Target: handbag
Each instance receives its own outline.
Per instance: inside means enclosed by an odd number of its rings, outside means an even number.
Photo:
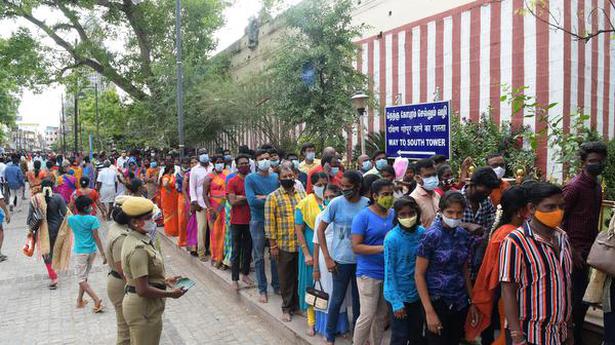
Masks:
[[[29,217],[28,218],[28,226],[30,230],[34,232],[38,230],[45,216],[42,212],[36,200],[34,200],[32,204],[33,211]]]
[[[590,250],[587,261],[588,265],[609,275],[615,276],[615,215],[610,221],[608,230],[599,233]]]
[[[583,302],[587,303],[591,305],[600,305],[603,298],[605,282],[607,277],[605,273],[595,269],[591,269],[590,280],[583,297]]]
[[[328,308],[329,294],[324,291],[321,284],[319,280],[317,280],[312,287],[306,287],[305,302],[306,304],[313,307],[317,309],[326,311]],[[318,290],[316,284],[320,285]]]

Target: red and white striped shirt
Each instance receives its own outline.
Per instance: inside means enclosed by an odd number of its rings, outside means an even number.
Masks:
[[[571,283],[572,261],[570,245],[566,233],[559,228],[555,230],[554,237],[558,244],[559,254],[549,241],[534,233],[528,223],[509,234],[502,244],[500,252],[500,282],[517,283],[519,288],[517,293],[521,326],[528,343],[540,345],[555,345],[562,344],[568,336],[567,331],[567,324],[571,315],[571,295],[572,287]]]

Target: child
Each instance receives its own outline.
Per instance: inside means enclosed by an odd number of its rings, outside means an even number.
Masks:
[[[68,223],[72,230],[74,235],[74,246],[73,251],[75,255],[76,263],[76,269],[79,281],[79,291],[77,303],[77,308],[84,308],[87,302],[82,299],[85,292],[94,300],[95,304],[93,309],[95,313],[101,312],[103,309],[102,301],[93,291],[87,281],[88,275],[96,255],[97,247],[103,259],[103,264],[106,264],[106,260],[98,231],[100,223],[96,217],[91,215],[92,200],[86,196],[80,196],[75,199],[75,204],[78,214],[69,216]]]
[[[393,313],[391,328],[391,345],[406,344],[410,343],[420,345],[425,343],[423,336],[423,327],[424,323],[422,306],[417,291],[414,276],[417,248],[425,230],[420,224],[420,208],[414,199],[410,197],[404,197],[397,200],[394,204],[395,217],[394,222],[395,226],[387,235],[384,241],[384,298],[391,306]]]

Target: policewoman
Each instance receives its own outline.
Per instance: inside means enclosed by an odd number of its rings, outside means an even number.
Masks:
[[[168,289],[176,283],[178,277],[165,279],[165,271],[161,253],[155,247],[148,232],[156,226],[152,220],[154,205],[151,200],[140,197],[133,197],[124,201],[121,207],[122,212],[127,215],[131,215],[127,225],[129,232],[122,247],[121,264],[126,281],[125,294],[122,305],[124,317],[129,328],[131,345],[152,345],[159,344],[162,328],[162,317],[165,307],[165,298],[179,298],[186,292],[181,289]]]
[[[121,263],[121,252],[124,241],[129,233],[128,222],[130,219],[131,215],[127,215],[122,212],[121,207],[123,203],[130,196],[118,196],[115,200],[111,214],[113,221],[109,229],[107,245],[105,249],[105,254],[108,259],[110,270],[107,280],[107,290],[108,296],[113,305],[116,312],[117,332],[117,345],[130,345],[130,340],[129,329],[123,315],[122,303],[124,298],[125,290],[125,279]]]

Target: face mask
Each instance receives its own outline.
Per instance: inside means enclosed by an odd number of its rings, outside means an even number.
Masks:
[[[295,182],[293,179],[280,179],[280,183],[283,188],[288,189],[289,189],[294,186]]]
[[[299,169],[299,164],[301,163],[297,160],[292,160],[292,162],[294,169]]]
[[[325,186],[314,186],[313,189],[315,194],[319,199],[323,199],[324,192],[325,188]]]
[[[323,199],[323,204],[324,206],[328,206],[330,202],[330,200],[325,199],[324,201]]]
[[[591,174],[592,175],[597,176],[601,174],[605,168],[603,163],[592,163],[586,165],[587,172]]]
[[[155,157],[156,154],[153,152],[149,155],[151,155],[151,157]]]
[[[461,225],[461,219],[457,219],[449,218],[443,215],[442,216],[442,220],[444,223],[444,224],[450,228],[455,228]]]
[[[361,170],[365,172],[366,172],[372,169],[372,165],[371,161],[367,160],[362,163],[362,165]]]
[[[147,230],[148,234],[153,242],[154,241],[155,241],[157,236],[158,230],[156,223],[152,220],[147,220],[144,225],[144,229]]]
[[[446,186],[449,186],[453,184],[454,183],[454,179],[452,178],[448,179],[446,179],[442,181],[442,184]]]
[[[536,210],[534,217],[541,223],[551,228],[555,228],[561,225],[564,215],[564,211],[560,209],[550,212],[543,212]]]
[[[261,160],[257,162],[258,166],[258,169],[262,171],[266,171],[270,169],[271,165],[271,162],[272,161],[264,159],[266,160]]]
[[[346,189],[342,190],[342,195],[347,199],[349,199],[353,197],[355,193],[355,190],[351,188],[352,189]]]
[[[417,217],[415,214],[413,217],[407,218],[398,218],[398,221],[400,225],[407,229],[413,228],[416,223]]]
[[[502,167],[498,166],[494,168],[493,169],[493,170],[498,178],[498,179],[502,179],[503,178],[506,171],[506,169]]]
[[[208,154],[203,154],[199,155],[199,162],[203,163],[207,163],[209,162],[209,158]]]
[[[150,164],[150,168],[156,168],[157,167],[157,163],[155,162],[151,162]]]
[[[433,191],[439,185],[439,181],[437,176],[432,176],[423,179],[423,188],[428,191]]]
[[[385,168],[388,164],[387,160],[385,159],[380,159],[376,161],[376,166],[377,170],[381,170]]]
[[[250,171],[250,167],[248,166],[242,166],[238,167],[238,172],[243,175],[247,175]]]
[[[215,170],[218,172],[222,172],[224,168],[224,163],[216,163],[215,166]]]
[[[280,162],[279,160],[271,160],[271,166],[275,168],[279,166]]]
[[[305,157],[306,160],[308,161],[312,161],[314,160],[316,155],[315,152],[306,152]]]
[[[230,161],[232,160],[232,156],[230,155],[224,155],[224,160],[226,161]]]
[[[392,196],[380,196],[382,197],[378,197],[377,202],[378,205],[387,210],[389,210],[393,205],[394,201],[394,197]]]
[[[331,175],[334,176],[338,174],[339,172],[339,167],[331,167]]]

